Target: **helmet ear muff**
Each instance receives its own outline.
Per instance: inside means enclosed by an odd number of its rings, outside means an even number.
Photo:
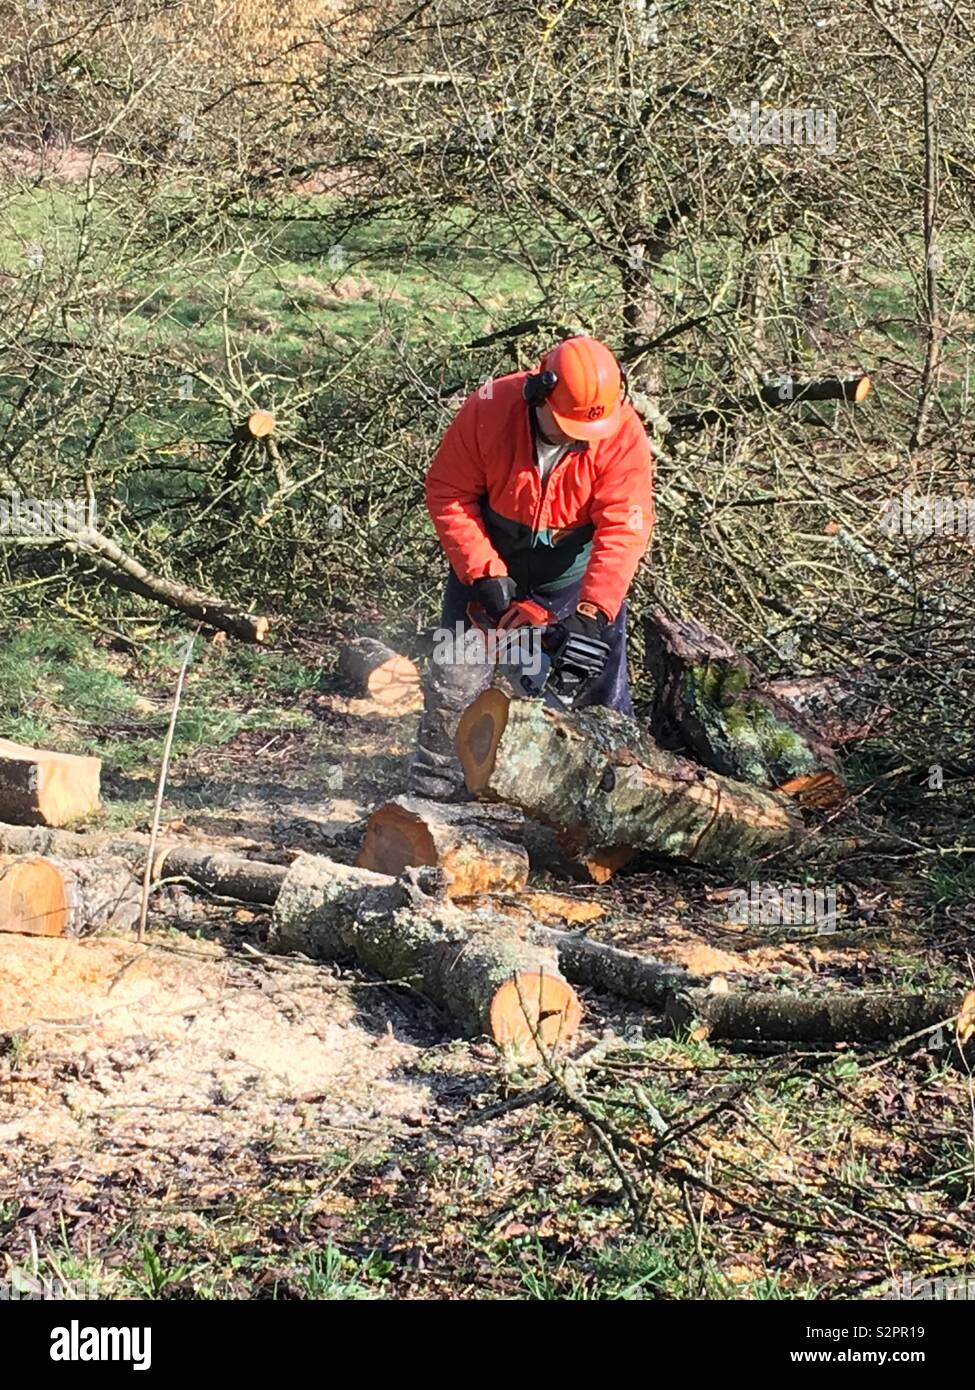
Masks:
[[[539,405],[544,403],[558,384],[558,376],[554,371],[548,369],[535,373],[531,373],[525,379],[523,387],[523,397],[526,402],[532,405]]]

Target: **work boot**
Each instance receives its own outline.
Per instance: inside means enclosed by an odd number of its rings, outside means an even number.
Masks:
[[[477,633],[469,633],[456,661],[432,660],[424,678],[424,711],[421,718],[416,749],[407,771],[407,794],[442,801],[468,801],[473,799],[467,791],[462,769],[455,750],[455,738],[461,714],[490,682],[493,669],[484,659],[483,636]]]

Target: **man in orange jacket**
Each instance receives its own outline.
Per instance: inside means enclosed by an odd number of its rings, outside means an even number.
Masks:
[[[493,381],[467,398],[445,435],[426,475],[426,504],[451,568],[444,595],[441,622],[445,630],[468,626],[467,609],[472,602],[502,629],[517,619],[519,601],[534,600],[555,615],[545,643],[589,673],[583,704],[600,704],[632,714],[626,668],[626,595],[650,539],[654,519],[651,451],[645,431],[626,395],[622,370],[608,347],[591,337],[575,336],[549,350],[536,373],[518,372]],[[425,685],[425,708],[408,784],[411,793],[447,799],[463,793],[463,781],[452,743],[460,712],[487,682],[491,670],[457,653],[453,660],[433,663]]]

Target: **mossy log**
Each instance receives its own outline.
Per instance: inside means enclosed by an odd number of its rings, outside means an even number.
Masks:
[[[377,640],[363,637],[351,640],[339,651],[338,672],[341,682],[355,695],[368,698],[382,705],[396,705],[414,697],[419,693],[420,681],[418,669],[412,661],[398,654]]]
[[[457,745],[468,788],[482,799],[504,802],[558,829],[584,860],[609,866],[634,849],[705,864],[728,864],[795,843],[802,831],[802,818],[790,798],[714,774],[664,749],[633,719],[599,706],[568,714],[546,708],[541,701],[512,699],[500,688],[485,690],[466,710],[458,727]]]
[[[408,866],[435,866],[443,871],[449,897],[457,897],[496,892],[520,892],[527,884],[529,861],[526,849],[517,842],[522,819],[507,808],[469,804],[442,803],[402,795],[374,810],[368,819],[364,844],[356,862],[361,867],[397,876]]]
[[[75,860],[34,855],[12,856],[0,856],[0,931],[48,936],[77,936],[101,930],[130,930],[138,919],[140,904],[139,888],[130,866],[123,860],[107,856]]]
[[[821,738],[833,748],[872,737],[889,717],[892,711],[883,698],[882,677],[878,671],[865,667],[845,673],[833,673],[778,679],[768,682],[766,690],[785,702],[816,728]]]
[[[89,814],[99,808],[101,761],[96,758],[38,749],[0,739],[0,815],[21,824],[59,827]]]
[[[693,620],[674,620],[656,609],[645,618],[646,660],[656,689],[650,731],[664,743],[677,743],[707,767],[729,778],[788,793],[807,806],[826,807],[839,803],[846,791],[837,756],[816,729],[794,708],[766,687],[758,670],[726,642]]]
[[[499,1044],[529,1056],[534,1053],[536,1034],[549,1048],[568,1041],[577,1029],[581,1013],[577,996],[559,972],[555,948],[536,941],[504,916],[487,912],[463,913],[446,899],[424,898],[401,880],[364,869],[340,865],[319,856],[303,855],[290,866],[275,905],[269,944],[276,951],[299,951],[317,960],[356,960],[391,981],[408,983],[446,1012],[469,1037],[485,1034]]]
[[[950,993],[900,994],[859,991],[806,996],[775,992],[719,992],[697,988],[675,991],[666,1002],[665,1017],[675,1031],[690,1030],[692,1038],[701,1039],[828,1044],[840,1042],[881,1042],[909,1037],[971,1011],[975,994]]]

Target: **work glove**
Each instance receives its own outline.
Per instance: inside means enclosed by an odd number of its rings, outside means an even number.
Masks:
[[[517,585],[509,575],[481,578],[472,585],[472,601],[481,607],[489,619],[497,623],[509,608],[517,593]]]
[[[543,645],[552,655],[553,678],[565,697],[576,699],[595,681],[605,668],[611,650],[607,635],[610,620],[599,610],[594,607],[584,613],[579,610],[545,630]]]

